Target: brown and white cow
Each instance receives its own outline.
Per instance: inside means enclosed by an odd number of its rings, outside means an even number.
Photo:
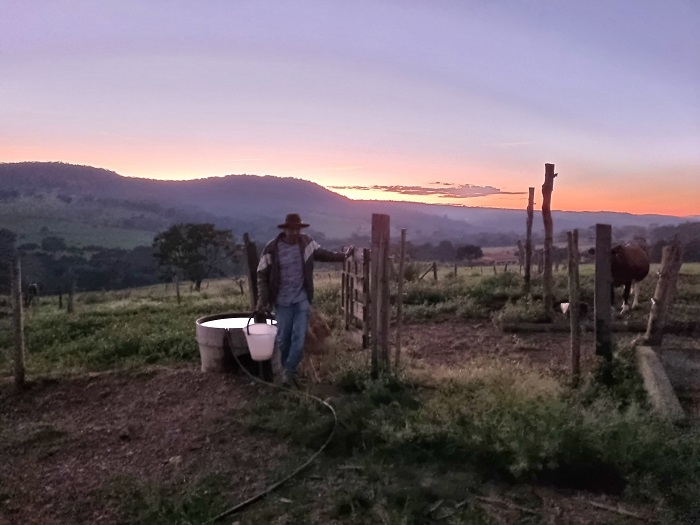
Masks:
[[[612,275],[611,298],[611,303],[614,304],[614,289],[620,286],[624,286],[622,308],[620,313],[623,314],[629,311],[629,300],[630,292],[634,291],[634,299],[631,309],[638,307],[638,283],[648,275],[650,267],[649,257],[645,248],[635,244],[627,243],[628,244],[617,245],[611,248],[611,267]],[[595,253],[595,248],[590,248],[589,253]]]

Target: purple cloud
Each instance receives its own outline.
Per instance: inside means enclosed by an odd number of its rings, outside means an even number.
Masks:
[[[427,186],[380,185],[364,186],[329,186],[330,189],[369,191],[381,191],[405,195],[420,196],[436,196],[440,198],[459,199],[463,199],[481,197],[491,195],[520,195],[526,192],[506,192],[492,186],[481,186],[469,184],[458,185],[453,183],[434,182]],[[432,187],[432,185],[440,185],[437,187]]]

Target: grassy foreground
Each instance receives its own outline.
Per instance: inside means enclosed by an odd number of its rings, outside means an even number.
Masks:
[[[498,514],[490,511],[483,499],[497,493],[515,509],[515,523],[550,523],[552,516],[544,509],[538,487],[606,494],[628,505],[657,509],[655,519],[662,523],[691,523],[700,516],[700,433],[695,427],[677,428],[651,415],[633,367],[630,348],[620,348],[613,368],[614,386],[600,387],[593,371],[577,390],[546,372],[497,361],[484,361],[467,370],[427,369],[408,361],[400,372],[373,380],[368,374],[364,355],[345,351],[347,344],[338,333],[331,342],[337,359],[324,371],[323,384],[313,387],[335,406],[340,423],[333,441],[311,470],[266,499],[222,523],[256,524],[267,523],[345,523],[350,524],[499,523]],[[213,313],[246,311],[247,299],[231,281],[221,281],[197,294],[186,292],[180,305],[164,286],[119,292],[79,294],[74,315],[57,308],[55,298],[47,298],[27,316],[28,368],[32,377],[117,369],[137,373],[150,365],[171,365],[199,360],[194,334],[194,318]],[[504,315],[529,320],[538,310],[520,294],[519,278],[513,274],[480,276],[471,270],[466,276],[410,285],[407,290],[407,318],[415,322],[432,322],[445,316],[500,320]],[[125,524],[202,524],[234,503],[225,498],[227,480],[204,476],[175,486],[148,484],[138,479],[114,479],[103,487],[104,498],[119,508]],[[297,467],[322,444],[331,428],[332,418],[317,402],[271,391],[244,405],[230,416],[251,431],[272,435],[292,444],[297,454],[279,468],[280,477]],[[690,273],[679,289],[680,316],[696,313],[700,274]],[[319,281],[317,305],[332,319],[337,319],[339,300],[338,283]],[[9,331],[3,330],[0,340],[0,374],[11,375]],[[639,523],[636,518],[614,513],[594,518],[597,523]],[[558,290],[565,280],[557,275]]]

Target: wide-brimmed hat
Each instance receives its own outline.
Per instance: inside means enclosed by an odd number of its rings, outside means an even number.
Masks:
[[[304,228],[309,227],[309,224],[302,222],[300,215],[295,213],[291,213],[286,215],[285,221],[283,224],[279,224],[277,228]]]

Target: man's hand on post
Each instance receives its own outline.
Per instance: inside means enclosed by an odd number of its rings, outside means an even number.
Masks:
[[[344,252],[345,257],[348,258],[352,256],[354,252],[355,248],[353,245],[351,245],[347,247]]]

